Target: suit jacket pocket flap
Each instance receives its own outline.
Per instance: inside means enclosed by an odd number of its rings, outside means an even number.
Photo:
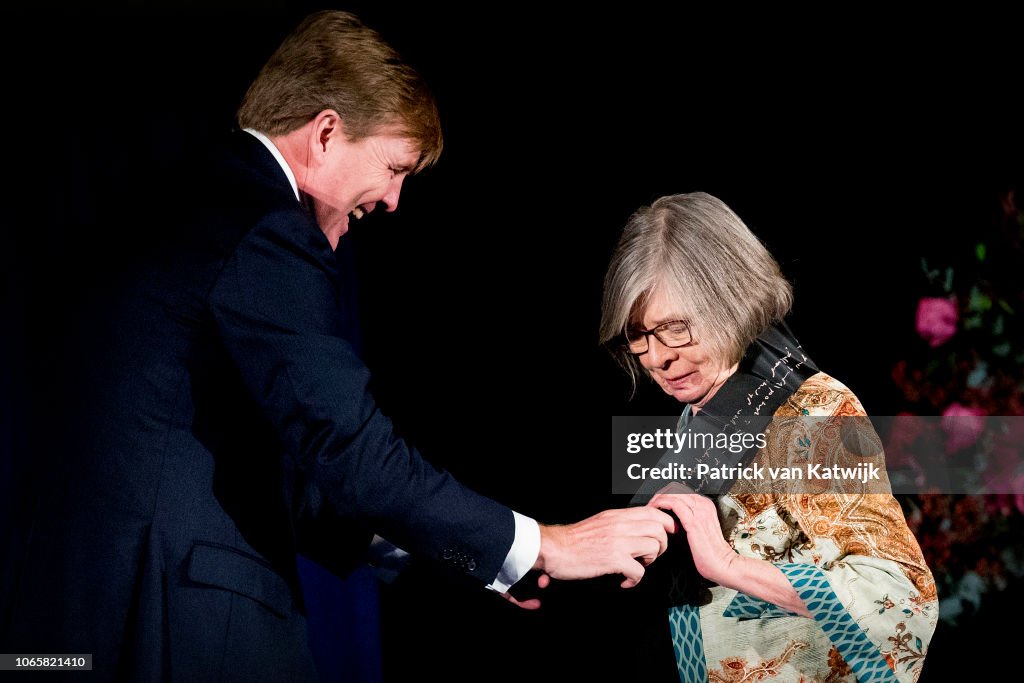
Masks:
[[[290,611],[290,592],[286,581],[271,569],[256,559],[233,549],[197,543],[193,548],[188,568],[188,576],[190,580],[228,590],[248,597],[259,602],[281,617],[285,617]]]

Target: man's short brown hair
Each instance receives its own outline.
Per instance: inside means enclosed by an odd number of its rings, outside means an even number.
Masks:
[[[271,136],[288,134],[306,124],[324,110],[334,109],[342,119],[348,139],[356,140],[385,131],[407,137],[417,143],[421,151],[416,171],[433,164],[441,153],[442,139],[439,117],[434,97],[418,73],[403,62],[397,52],[384,42],[378,33],[364,26],[355,15],[338,11],[323,11],[308,16],[284,41],[271,57],[247,91],[237,115],[241,128],[252,128]]]

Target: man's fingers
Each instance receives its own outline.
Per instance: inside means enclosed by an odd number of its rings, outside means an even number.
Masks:
[[[668,536],[671,530],[667,530],[663,524],[651,524],[646,531],[645,537],[657,541],[658,547],[657,554],[655,557],[659,556],[667,550],[668,546]],[[668,515],[661,513],[664,517],[668,519],[674,529],[675,523]]]
[[[639,507],[615,511],[617,515],[617,529],[615,533],[628,543],[627,549],[631,552],[631,557],[650,556],[652,561],[665,552],[668,547],[668,536],[676,531],[676,524],[672,517],[656,507]],[[649,541],[655,541],[658,545],[653,553]]]
[[[648,506],[653,509],[664,510],[669,510],[676,514],[677,502],[666,503],[665,500],[672,500],[670,496],[664,496],[661,494],[657,494],[649,501]],[[668,530],[668,534],[674,534],[681,531],[675,519],[666,514],[671,522],[671,526]]]
[[[660,544],[656,544],[653,539],[641,539],[642,545],[638,545],[639,551],[632,556],[639,561],[645,567],[650,564],[660,556],[664,552],[664,548]]]
[[[541,573],[537,578],[537,582],[538,588],[542,589],[546,588],[550,585],[551,579],[549,575],[545,573]]]
[[[658,547],[657,555],[663,554],[668,546],[668,535],[664,526],[659,522],[647,521],[632,523],[624,528],[621,535],[630,542],[632,546],[639,547],[637,544],[643,543],[643,549],[648,547],[647,542],[650,541],[656,542]],[[634,552],[634,557],[638,554]]]
[[[639,509],[647,509],[656,513],[653,519],[660,524],[667,534],[671,534],[675,532],[675,522],[670,516],[655,507],[637,508]]]
[[[499,594],[503,599],[520,608],[528,610],[535,610],[541,608],[541,601],[537,598],[532,598],[524,601],[520,601],[507,592],[505,593]]]
[[[601,514],[614,514],[620,521],[633,522],[639,522],[648,521],[655,522],[664,527],[667,533],[671,533],[673,528],[671,517],[650,504],[647,506],[619,509],[607,511]]]
[[[645,569],[637,560],[630,560],[621,568],[619,573],[623,574],[625,578],[620,585],[623,588],[631,588],[637,585],[644,576]]]
[[[548,586],[551,577],[562,579],[578,579],[622,572],[622,566],[627,565],[632,575],[627,577],[627,584],[635,585],[643,574],[643,566],[652,562],[668,549],[668,535],[676,532],[676,523],[672,516],[654,506],[607,510],[574,524],[562,526],[541,525],[541,552],[534,567],[548,575],[538,578],[538,587]]]
[[[675,531],[675,524],[670,515],[654,507],[638,507],[609,511],[615,517],[608,517],[614,520],[614,530],[612,534],[624,539],[638,539],[645,538],[657,540],[659,547],[659,555],[668,548],[668,535]]]

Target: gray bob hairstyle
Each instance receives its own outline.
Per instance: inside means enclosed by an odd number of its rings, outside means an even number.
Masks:
[[[611,343],[621,339],[629,324],[638,325],[650,296],[656,289],[674,303],[679,317],[688,321],[694,338],[714,358],[728,366],[740,360],[747,347],[771,325],[783,319],[792,306],[792,288],[781,272],[777,262],[737,215],[721,200],[705,192],[666,196],[635,212],[627,223],[613,255],[604,282],[600,336],[633,379],[643,372],[638,357],[627,354],[624,345]]]

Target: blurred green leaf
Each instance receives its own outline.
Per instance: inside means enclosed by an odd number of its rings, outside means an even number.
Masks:
[[[1004,357],[1008,356],[1011,350],[1011,346],[1009,342],[1004,342],[994,347],[993,348],[993,353],[1000,357]]]
[[[964,329],[974,329],[978,328],[982,326],[982,319],[980,314],[976,314],[965,319],[964,322]]]
[[[952,291],[953,278],[954,272],[952,267],[947,267],[945,273],[945,279],[943,285],[944,291],[948,293]]]
[[[1014,311],[1007,301],[1001,298],[997,302],[1000,307],[1009,314],[1014,315]]]
[[[1002,315],[997,315],[996,319],[993,325],[993,335],[997,336],[1001,335],[1004,331],[1004,320]]]
[[[978,243],[975,248],[975,253],[978,261],[985,261],[986,255],[986,245],[983,243]]]
[[[991,309],[992,305],[992,299],[988,295],[981,292],[976,285],[971,288],[968,304],[968,310],[974,312],[983,312]]]

